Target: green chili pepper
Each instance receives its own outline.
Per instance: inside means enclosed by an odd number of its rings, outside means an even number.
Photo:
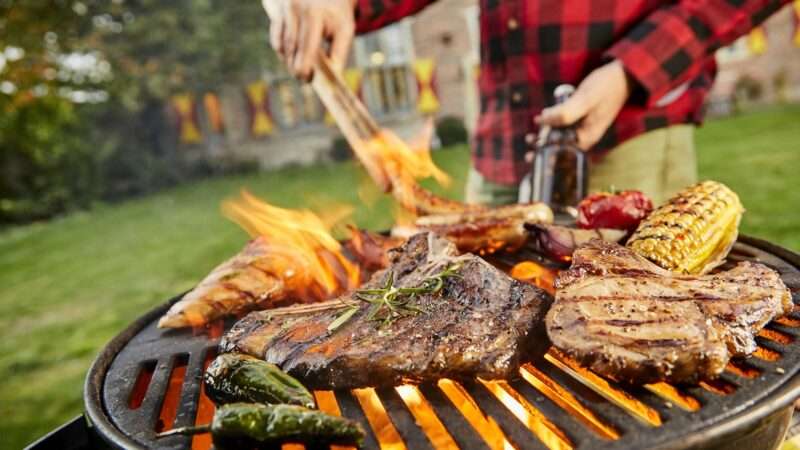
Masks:
[[[204,376],[207,395],[218,404],[241,402],[273,404],[292,404],[311,408],[315,406],[314,397],[300,382],[283,372],[275,365],[253,357],[241,354],[229,353],[218,356],[207,369]]]
[[[350,420],[294,405],[274,405],[234,403],[218,407],[210,424],[202,426],[179,428],[156,435],[160,437],[176,435],[191,435],[211,432],[215,446],[221,448],[230,448],[260,446],[288,441],[313,443],[362,445],[364,433],[358,424]]]

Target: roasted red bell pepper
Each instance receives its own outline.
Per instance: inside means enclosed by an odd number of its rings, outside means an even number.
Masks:
[[[586,229],[607,228],[629,230],[634,230],[642,219],[646,217],[653,209],[652,201],[640,191],[630,190],[617,193],[602,192],[590,195],[583,199],[578,206],[577,226]]]

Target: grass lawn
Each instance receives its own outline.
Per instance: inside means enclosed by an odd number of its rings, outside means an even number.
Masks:
[[[173,189],[154,196],[117,205],[101,205],[91,211],[44,223],[10,229],[0,233],[0,396],[0,448],[18,448],[82,411],[81,391],[84,374],[99,348],[139,314],[193,285],[215,265],[241,248],[247,236],[219,214],[220,201],[237,193],[241,186],[277,205],[286,206],[361,203],[356,185],[363,177],[351,163],[281,170],[276,172],[211,180]],[[767,109],[758,113],[709,122],[697,134],[701,177],[722,180],[738,192],[747,208],[742,232],[765,237],[800,252],[800,129],[800,106]],[[447,195],[460,196],[468,160],[467,148],[457,147],[435,153],[438,164],[456,178]],[[392,221],[390,200],[381,197],[370,207],[357,210],[353,219],[358,225],[374,229],[387,228]]]

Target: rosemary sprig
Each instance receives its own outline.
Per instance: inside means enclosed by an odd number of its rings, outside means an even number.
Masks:
[[[354,294],[354,298],[370,304],[369,310],[366,315],[367,320],[379,322],[381,327],[388,326],[397,319],[419,314],[425,312],[414,300],[418,295],[433,294],[439,293],[443,287],[446,279],[461,276],[457,271],[461,268],[461,263],[454,263],[434,276],[427,278],[418,287],[400,287],[394,286],[394,272],[389,272],[385,284],[380,288],[356,290]],[[358,310],[359,306],[351,306],[334,320],[328,327],[328,331],[334,331],[347,322]]]

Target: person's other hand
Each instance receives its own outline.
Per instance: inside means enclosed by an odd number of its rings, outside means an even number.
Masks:
[[[293,75],[309,81],[313,73],[313,66],[324,39],[330,40],[330,57],[335,70],[340,71],[346,62],[348,52],[354,37],[355,27],[354,13],[356,0],[262,0],[262,4],[270,19],[270,41],[272,46],[282,58]]]
[[[597,143],[613,122],[630,95],[631,87],[631,82],[626,74],[622,65],[617,59],[594,70],[583,80],[569,99],[561,104],[546,108],[533,120],[541,126],[547,125],[560,127],[575,124],[578,137],[578,144],[582,150],[588,150]]]

